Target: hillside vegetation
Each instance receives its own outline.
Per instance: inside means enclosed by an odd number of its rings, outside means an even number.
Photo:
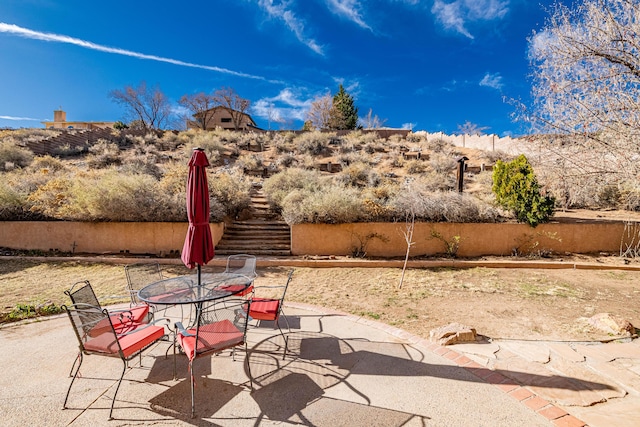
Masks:
[[[253,182],[261,182],[271,205],[289,224],[307,222],[337,223],[375,221],[403,221],[412,216],[418,220],[460,222],[492,222],[510,219],[510,214],[499,208],[492,192],[492,172],[471,168],[464,174],[464,193],[458,193],[456,187],[457,157],[467,156],[469,166],[492,165],[498,160],[509,161],[514,157],[500,152],[487,152],[456,147],[440,139],[428,139],[426,134],[409,133],[406,138],[396,135],[383,139],[374,132],[355,131],[340,137],[336,133],[310,132],[243,133],[222,130],[151,133],[136,136],[115,131],[111,135],[83,145],[67,146],[47,142],[61,132],[38,129],[0,132],[0,220],[155,221],[186,221],[185,188],[188,160],[194,147],[204,148],[210,161],[209,180],[211,203],[211,222],[239,215],[250,203],[249,193]],[[568,194],[584,194],[584,189],[572,188],[568,179],[559,180],[538,155],[531,160],[536,172],[544,167],[541,184],[567,208],[572,201]],[[593,198],[593,207],[603,207],[603,200],[614,208],[621,204],[620,194],[607,185],[598,192],[608,197]],[[46,148],[47,154],[35,155],[31,148],[36,143]],[[589,204],[585,198],[572,197],[583,207]]]

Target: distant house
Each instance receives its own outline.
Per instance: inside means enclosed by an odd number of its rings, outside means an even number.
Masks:
[[[42,122],[47,129],[96,129],[113,128],[115,123],[116,122],[90,122],[70,121],[72,122],[66,120],[66,112],[60,109],[58,110],[54,110],[54,120],[50,121]]]
[[[204,121],[204,117],[206,117],[206,130],[212,130],[219,128],[230,130],[235,130],[234,120],[231,111],[240,118],[239,122],[238,130],[260,130],[250,115],[239,111],[231,110],[221,106],[218,106],[208,110],[204,113],[197,113],[193,115],[194,120],[187,120],[187,128],[198,129],[202,129],[201,123]]]

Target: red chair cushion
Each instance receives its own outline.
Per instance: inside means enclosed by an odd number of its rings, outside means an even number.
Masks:
[[[245,286],[243,285],[224,285],[220,286],[220,288],[233,293],[236,296],[244,296],[252,292],[253,288],[253,284],[245,288]]]
[[[254,319],[259,320],[273,321],[277,319],[279,312],[280,299],[275,299],[255,298],[251,300],[249,316]]]
[[[187,331],[194,336],[185,336],[178,333],[178,338],[181,346],[189,359],[193,360],[196,354],[211,351],[220,351],[230,347],[244,343],[244,335],[230,320],[226,319],[221,321],[201,326],[199,330],[197,352],[195,352],[196,329],[192,328]]]
[[[149,309],[149,305],[141,305],[128,310],[121,311],[120,313],[112,313],[109,317],[117,334],[123,334],[131,331],[141,325],[147,323]],[[88,334],[93,337],[109,332],[111,328],[109,324],[109,320],[105,318],[96,324]]]
[[[150,326],[141,328],[130,334],[119,337],[116,342],[112,331],[107,331],[91,338],[84,343],[85,351],[117,355],[118,353],[118,341],[122,350],[124,357],[127,358],[137,353],[150,344],[164,336],[164,328],[159,326]]]

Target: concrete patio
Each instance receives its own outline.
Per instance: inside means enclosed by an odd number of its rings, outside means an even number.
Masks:
[[[253,426],[262,425],[349,426],[583,426],[640,425],[640,347],[635,340],[616,349],[623,354],[628,371],[607,364],[607,351],[588,349],[600,361],[598,366],[610,373],[606,380],[597,372],[585,379],[575,369],[572,374],[562,374],[558,367],[554,373],[541,363],[546,353],[565,356],[555,366],[565,366],[571,353],[559,347],[552,350],[544,344],[527,346],[520,343],[483,343],[441,347],[397,329],[369,320],[301,304],[287,304],[286,313],[291,325],[288,355],[282,360],[283,339],[274,327],[266,322],[249,332],[249,353],[238,352],[234,362],[228,351],[216,356],[204,357],[195,361],[197,418],[191,418],[189,384],[186,357],[178,356],[177,377],[174,381],[172,352],[164,358],[170,342],[160,342],[145,353],[141,367],[135,358],[118,393],[112,421],[108,420],[109,407],[122,366],[121,360],[88,355],[69,397],[68,409],[63,410],[62,405],[70,379],[68,374],[77,352],[76,339],[66,316],[56,316],[46,320],[5,326],[0,331],[3,373],[0,377],[0,416],[3,426],[48,425],[56,426],[141,425]],[[572,399],[594,399],[592,393],[600,393],[607,402],[587,407],[573,406]],[[249,363],[253,386],[251,391],[246,359]],[[615,372],[626,381],[625,386],[615,379]]]

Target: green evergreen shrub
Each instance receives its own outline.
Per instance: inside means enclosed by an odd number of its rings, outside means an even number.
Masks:
[[[551,196],[542,194],[532,167],[524,155],[520,155],[511,162],[503,162],[499,160],[493,168],[493,183],[492,190],[496,196],[496,200],[500,205],[514,213],[518,221],[526,223],[535,228],[538,224],[548,222],[554,211],[555,199]]]

